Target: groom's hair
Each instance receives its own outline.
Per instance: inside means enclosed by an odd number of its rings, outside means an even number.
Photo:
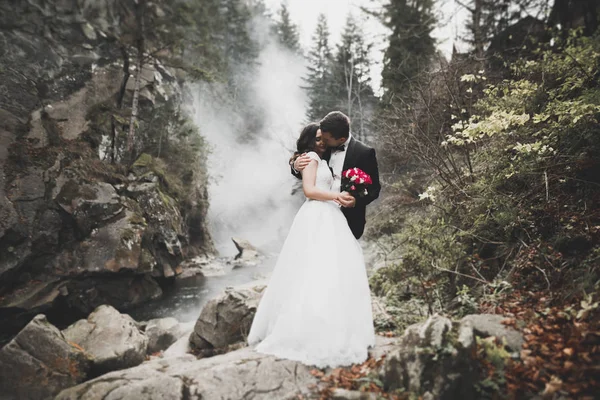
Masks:
[[[350,121],[348,117],[343,113],[339,111],[334,111],[327,114],[319,123],[321,131],[330,133],[335,139],[345,138],[349,138],[350,126]]]

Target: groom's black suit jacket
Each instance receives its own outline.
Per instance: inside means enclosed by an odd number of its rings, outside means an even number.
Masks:
[[[366,206],[379,197],[381,188],[378,171],[378,167],[375,150],[372,148],[357,140],[353,137],[346,147],[346,153],[342,172],[355,167],[362,170],[371,176],[373,183],[368,186],[368,195],[364,197],[360,197],[356,198],[356,204],[354,208],[347,208],[343,207],[342,211],[346,218],[349,226],[353,234],[357,239],[361,237],[364,231],[366,220]],[[301,180],[301,174],[297,174],[292,168],[292,174]],[[323,157],[329,162],[330,152],[328,151]]]

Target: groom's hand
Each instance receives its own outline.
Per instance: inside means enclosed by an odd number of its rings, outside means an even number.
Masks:
[[[356,199],[353,196],[346,192],[342,192],[338,197],[337,202],[343,207],[347,208],[351,208],[355,207],[356,203]]]
[[[299,172],[303,171],[306,167],[311,162],[311,158],[305,153],[301,155],[294,161],[293,167],[294,169],[295,170]]]

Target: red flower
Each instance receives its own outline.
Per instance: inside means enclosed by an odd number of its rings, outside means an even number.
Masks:
[[[372,180],[369,174],[366,173],[360,169],[355,167],[342,172],[342,187],[351,192],[354,193],[360,197],[368,195],[368,192],[365,186],[372,184]]]

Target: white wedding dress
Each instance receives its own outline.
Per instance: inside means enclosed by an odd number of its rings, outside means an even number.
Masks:
[[[307,199],[296,215],[258,308],[248,338],[249,345],[257,344],[255,351],[297,361],[322,368],[348,365],[365,361],[368,356],[367,348],[374,345],[375,338],[371,307],[370,291],[361,247],[352,234],[345,218],[337,204],[331,201],[320,201]],[[310,152],[310,157],[318,161],[316,185],[319,189],[330,190],[333,180],[331,172],[326,161],[319,158],[316,153]]]

